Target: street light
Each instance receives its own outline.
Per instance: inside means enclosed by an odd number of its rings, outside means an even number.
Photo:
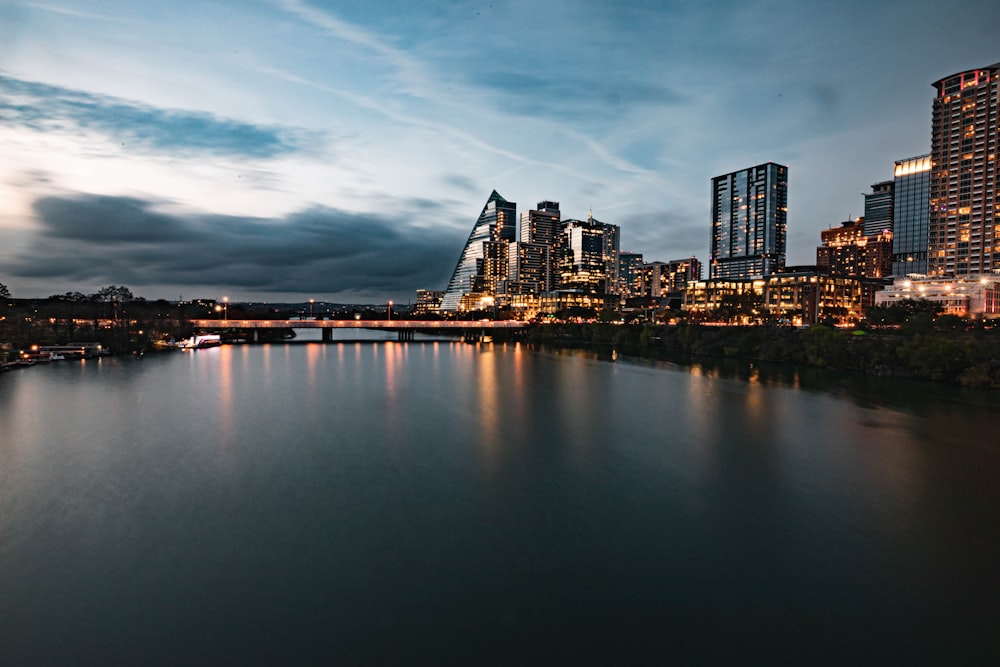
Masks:
[[[387,314],[387,319],[391,321],[391,307],[393,302],[390,300],[388,301]]]
[[[309,301],[310,307],[310,312],[309,310],[310,318],[311,319],[313,319],[313,309],[314,299],[310,299]]]
[[[228,322],[228,300],[229,302],[228,296],[223,296],[223,300],[224,320]]]

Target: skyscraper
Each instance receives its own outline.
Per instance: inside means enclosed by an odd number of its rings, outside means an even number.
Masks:
[[[463,295],[481,293],[485,296],[492,296],[496,283],[508,277],[507,254],[507,244],[516,238],[516,203],[509,202],[493,190],[474,226],[457,264],[441,302],[441,311],[458,311]]]
[[[541,252],[540,248],[544,248],[544,258],[533,260],[543,262],[541,277],[518,276],[516,280],[538,283],[538,291],[542,292],[554,290],[558,282],[558,268],[560,261],[561,252],[565,245],[565,241],[562,231],[561,213],[558,202],[542,201],[537,204],[536,210],[522,212],[520,219],[520,244],[529,244],[535,247],[526,247],[523,251],[519,250],[518,254],[537,258]]]
[[[863,232],[864,236],[873,237],[893,230],[894,212],[893,208],[894,202],[893,195],[894,181],[885,181],[871,185],[872,193],[864,195],[864,214],[863,218],[864,224]]]
[[[640,296],[642,292],[643,280],[642,282],[643,256],[641,253],[623,251],[619,253],[619,292],[626,297]]]
[[[1000,267],[1000,196],[997,153],[1000,148],[1000,123],[997,118],[1000,107],[1000,63],[959,73],[941,79],[933,84],[937,91],[932,108],[932,122],[928,270],[931,275],[965,275],[989,272]]]
[[[589,215],[587,221],[575,220],[566,220],[564,227],[566,245],[560,268],[561,277],[559,287],[567,289],[580,289],[592,293],[613,294],[618,292],[619,257],[620,247],[620,228],[616,225],[599,221]]]
[[[767,276],[785,266],[787,211],[787,189],[788,167],[771,162],[712,178],[712,230],[709,267],[710,279],[749,278]]]
[[[892,275],[901,277],[911,274],[927,274],[928,226],[930,191],[931,159],[930,155],[923,155],[896,161],[894,171],[893,242]]]

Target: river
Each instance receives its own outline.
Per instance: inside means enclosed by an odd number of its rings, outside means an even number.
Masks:
[[[202,351],[52,364],[0,375],[0,664],[845,664],[984,664],[997,658],[1000,611],[1000,397],[936,385],[755,368],[742,372],[507,345],[363,340],[332,343],[229,346]]]

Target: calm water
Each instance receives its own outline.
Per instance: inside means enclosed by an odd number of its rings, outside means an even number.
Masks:
[[[127,359],[59,363],[0,375],[0,664],[845,664],[984,664],[997,657],[1000,610],[1000,444],[997,396],[902,382],[820,379],[761,369],[728,379],[722,371],[502,346],[423,341],[245,346]]]

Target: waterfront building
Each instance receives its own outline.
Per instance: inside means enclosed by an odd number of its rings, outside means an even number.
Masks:
[[[737,317],[738,323],[747,324],[768,320],[783,321],[799,326],[810,325],[831,317],[837,324],[859,321],[864,313],[864,291],[861,280],[852,277],[827,275],[817,267],[791,267],[786,271],[755,279],[714,279],[690,282],[684,294],[682,309],[689,317],[711,320],[735,305],[742,305],[743,309]]]
[[[892,233],[894,226],[894,181],[886,181],[877,183],[871,185],[872,192],[864,195],[864,236],[873,237],[887,232]]]
[[[866,218],[844,221],[840,226],[821,231],[821,246],[817,247],[816,256],[817,266],[826,269],[831,275],[871,278],[883,278],[891,275],[893,233],[887,229],[873,235],[867,235],[868,226]]]
[[[998,181],[1000,140],[1000,68],[998,64],[957,73],[934,82],[936,93],[932,109],[931,158],[928,273],[937,276],[961,276],[992,272],[1000,267],[1000,188]]]
[[[658,299],[670,295],[678,295],[686,289],[689,282],[701,280],[701,263],[694,257],[663,262],[655,261],[644,264],[642,276],[643,288],[642,295]]]
[[[538,203],[536,209],[522,212],[520,219],[520,242],[541,246],[547,249],[543,275],[542,279],[532,278],[539,283],[539,291],[549,291],[555,289],[558,285],[561,254],[565,246],[565,240],[559,202],[545,200]],[[529,250],[526,252],[538,254],[538,250]]]
[[[494,298],[498,282],[509,276],[506,261],[508,243],[516,239],[516,203],[507,201],[494,189],[482,210],[463,249],[441,302],[441,311],[454,311],[480,308],[469,304],[479,304],[485,297]]]
[[[767,276],[781,269],[785,263],[787,215],[787,189],[788,167],[771,162],[712,178],[712,231],[710,244],[709,279],[737,279]]]
[[[659,261],[652,261],[644,264],[642,268],[642,295],[657,299],[662,296],[667,289],[666,284],[668,280],[669,272],[667,267],[667,263]]]
[[[611,294],[617,293],[619,266],[619,245],[620,231],[618,226],[596,220],[590,215],[587,221],[569,219],[564,223],[565,249],[561,257],[559,289],[582,290],[592,293]]]
[[[573,308],[588,309],[596,312],[605,309],[608,304],[607,295],[600,293],[596,293],[579,289],[561,289],[542,294],[539,298],[539,314],[552,315]]]
[[[414,313],[418,315],[437,313],[439,310],[444,291],[436,290],[428,290],[418,289],[416,292],[417,296]]]
[[[938,304],[946,314],[952,314],[965,317],[970,316],[980,316],[991,319],[1000,317],[1000,274],[971,274],[957,277],[925,276],[916,275],[895,278],[892,285],[875,294],[875,305],[888,307],[906,300],[927,300]]]
[[[509,270],[508,281],[524,286],[517,289],[507,286],[503,291],[507,292],[532,293],[536,294],[548,290],[551,273],[550,259],[551,255],[550,248],[547,244],[520,241],[510,243],[509,254]]]
[[[610,223],[605,223],[595,220],[591,217],[591,223],[598,227],[602,232],[602,257],[605,269],[605,282],[604,291],[608,294],[619,294],[620,278],[620,227]]]
[[[571,219],[566,221],[564,229],[567,245],[560,269],[559,289],[564,290],[580,290],[591,293],[604,293],[607,278],[604,260],[604,236],[602,230],[584,221]]]
[[[693,256],[689,258],[670,260],[667,264],[667,280],[665,286],[667,292],[674,293],[682,293],[687,287],[688,283],[700,280],[702,271],[701,262]]]
[[[927,274],[928,240],[928,228],[930,197],[931,155],[927,154],[896,161],[894,169],[892,275]]]
[[[627,298],[643,295],[643,255],[639,253],[624,251],[619,253],[619,294]]]

